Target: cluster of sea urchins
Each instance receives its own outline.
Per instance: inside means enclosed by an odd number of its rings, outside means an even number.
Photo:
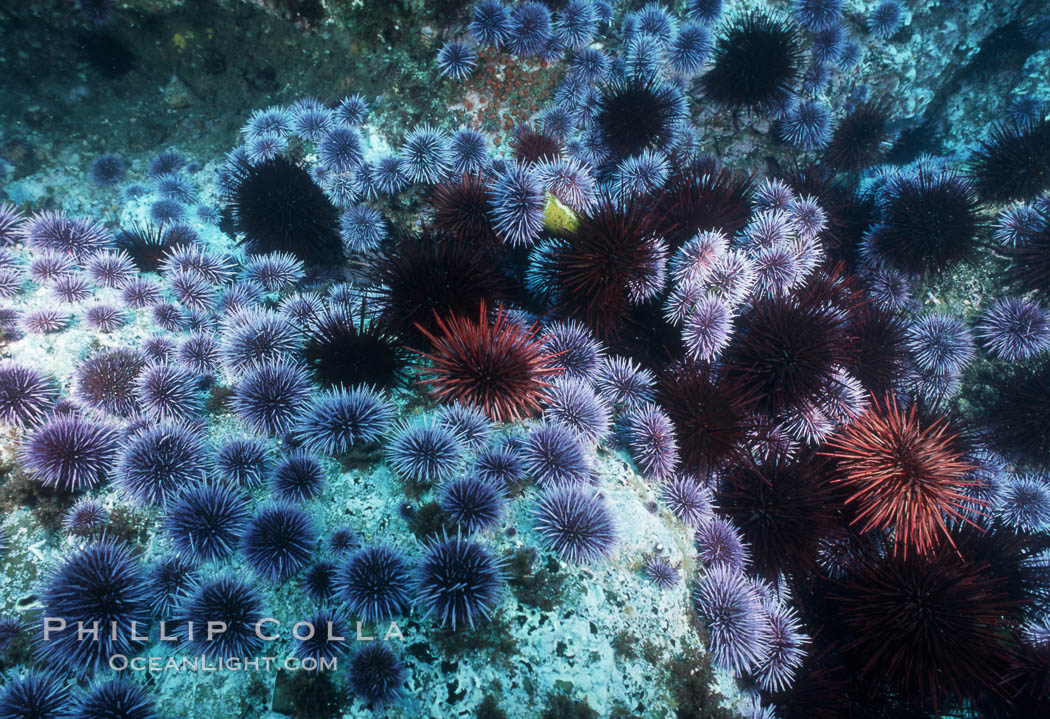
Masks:
[[[568,563],[598,563],[616,551],[621,526],[594,470],[600,453],[624,450],[667,509],[695,535],[696,569],[685,576],[716,662],[748,682],[755,707],[776,704],[779,716],[873,716],[975,709],[996,717],[1046,714],[1049,486],[1041,473],[1049,463],[1050,211],[1044,119],[998,129],[958,171],[946,160],[877,168],[887,148],[890,106],[880,99],[853,105],[834,128],[822,94],[832,73],[857,63],[861,47],[843,26],[841,1],[795,0],[790,17],[762,10],[720,17],[720,2],[690,1],[681,19],[656,2],[614,19],[608,3],[572,0],[554,14],[542,3],[481,1],[473,9],[469,38],[444,45],[436,67],[454,82],[475,71],[479,44],[568,67],[553,103],[499,156],[477,130],[418,125],[393,154],[374,153],[364,138],[369,104],[358,94],[332,106],[311,98],[254,112],[216,179],[235,244],[217,230],[219,212],[197,202],[199,182],[175,150],[153,160],[151,186],[125,186],[127,198],[154,193],[148,220],[115,228],[60,212],[0,208],[0,320],[14,357],[0,365],[0,420],[17,435],[18,460],[35,481],[72,505],[63,526],[82,546],[53,566],[39,594],[46,615],[117,623],[228,621],[220,641],[188,640],[193,650],[213,658],[245,656],[260,648],[248,625],[265,613],[266,589],[298,579],[321,620],[383,622],[417,609],[456,631],[484,623],[504,602],[504,563],[493,543],[513,501],[531,505],[531,541]],[[57,673],[91,677],[114,655],[139,651],[126,635],[86,644],[67,631],[39,645],[40,668],[4,686],[0,711],[82,705],[79,716],[156,716],[138,685],[112,679],[72,698]],[[446,526],[417,540],[394,525],[366,541],[349,527],[322,527],[316,507],[334,460],[386,464],[410,500],[439,508]],[[773,118],[776,141],[793,145],[815,164],[763,178],[745,176],[701,153],[685,82],[694,78],[710,106]],[[995,209],[994,250],[1011,261],[1001,297],[989,298],[976,319],[922,309],[912,290],[937,272],[987,253]],[[398,652],[375,644],[351,652],[346,685],[366,704],[396,702],[407,671]],[[112,337],[63,378],[18,357],[18,348],[81,326]],[[105,500],[159,510],[164,555],[147,563],[107,532]],[[645,576],[663,590],[683,585],[677,564],[654,554],[641,558]],[[977,358],[1005,378],[958,404],[965,373]],[[887,1],[867,21],[871,37],[891,37],[900,25],[900,7]],[[389,220],[392,198],[426,203],[416,225]],[[336,657],[350,648],[317,640],[296,647],[301,657]],[[118,183],[125,166],[109,157],[92,170],[101,184]],[[399,420],[398,407],[417,394],[437,403],[425,413]],[[128,322],[157,329],[142,341],[121,330]],[[618,56],[591,43],[600,32]]]

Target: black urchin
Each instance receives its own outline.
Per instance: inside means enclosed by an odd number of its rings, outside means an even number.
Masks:
[[[831,139],[824,152],[824,161],[835,169],[848,172],[856,172],[879,162],[887,151],[889,112],[888,105],[880,99],[859,104],[840,120],[834,131]]]
[[[924,168],[914,173],[903,174],[889,181],[883,192],[880,223],[870,235],[871,248],[877,256],[894,269],[913,275],[920,275],[941,270],[971,255],[984,224],[980,214],[980,204],[972,185],[964,179],[951,173],[939,173]]]
[[[601,133],[602,141],[614,160],[625,158],[639,153],[648,148],[662,148],[668,145],[680,120],[685,117],[686,109],[684,98],[676,87],[654,79],[629,78],[601,87],[595,115],[595,124]]]
[[[803,73],[804,55],[799,31],[792,22],[781,16],[754,12],[742,16],[729,23],[726,29],[718,39],[712,55],[712,67],[700,80],[707,98],[720,105],[733,109],[741,109],[759,113],[771,113],[783,107],[790,98]]]
[[[338,262],[343,258],[339,226],[339,212],[305,170],[295,163],[281,156],[253,165],[240,157],[227,164],[227,187],[224,199],[231,209],[235,231],[243,233],[251,250],[258,253],[289,252],[305,262],[320,264]]]
[[[1013,200],[1032,200],[1050,186],[1050,118],[1029,124],[1018,130],[1005,126],[999,126],[993,129],[989,139],[981,141],[969,159],[969,173],[982,199],[991,202],[1004,203]]]
[[[315,379],[324,385],[349,387],[360,384],[390,387],[403,385],[407,378],[405,371],[413,355],[404,348],[401,336],[390,330],[380,318],[366,319],[366,311],[363,305],[360,314],[356,316],[351,309],[333,308],[320,317],[308,330],[303,356]]]

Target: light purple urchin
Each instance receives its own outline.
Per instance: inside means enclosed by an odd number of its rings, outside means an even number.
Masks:
[[[603,440],[609,433],[612,417],[611,408],[595,394],[589,383],[584,380],[572,377],[558,377],[552,381],[545,392],[544,405],[544,418],[551,421],[558,422],[570,428],[584,441],[593,446]]]
[[[668,590],[673,588],[678,585],[680,578],[677,570],[669,563],[667,559],[659,555],[654,554],[647,557],[643,569],[646,578],[661,589]]]
[[[686,352],[695,358],[709,361],[717,357],[728,344],[731,337],[732,323],[732,312],[727,302],[717,296],[704,296],[695,303],[685,316],[682,329],[682,337]]]
[[[706,564],[712,567],[725,566],[736,572],[742,571],[749,562],[749,556],[747,548],[734,524],[730,520],[714,515],[710,520],[705,522],[697,529],[694,540],[700,559]]]
[[[801,620],[795,610],[776,600],[765,603],[769,622],[771,651],[758,668],[759,685],[766,691],[773,692],[784,691],[790,688],[806,654],[805,647],[809,640],[802,628]]]
[[[760,595],[750,580],[740,572],[726,565],[718,565],[707,571],[697,584],[694,599],[698,613],[705,619],[709,634],[709,649],[718,664],[738,675],[752,671],[766,661],[772,649],[769,617],[762,605]]]
[[[998,516],[1006,525],[1025,532],[1043,532],[1050,524],[1050,485],[1044,476],[1023,476],[1012,479],[1004,485],[996,509]]]
[[[663,479],[673,472],[679,462],[677,442],[672,422],[663,410],[655,405],[647,405],[629,413],[627,420],[627,444],[632,457],[643,475],[648,478]]]
[[[713,518],[713,496],[710,489],[694,477],[687,475],[683,475],[668,480],[662,487],[661,496],[663,501],[674,515],[688,526],[695,529],[703,526]]]

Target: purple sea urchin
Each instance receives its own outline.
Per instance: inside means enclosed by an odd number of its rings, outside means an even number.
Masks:
[[[241,538],[241,552],[248,564],[263,578],[273,582],[285,581],[300,570],[308,562],[318,537],[313,522],[304,511],[287,504],[270,504],[259,508],[251,519]]]
[[[401,614],[408,605],[411,592],[411,569],[403,556],[393,548],[382,545],[364,547],[355,552],[336,573],[333,587],[337,598],[343,603],[347,613],[369,623],[379,622]]]
[[[21,451],[24,464],[43,484],[66,491],[76,491],[93,487],[108,477],[115,459],[118,447],[118,433],[114,427],[106,423],[83,418],[77,415],[55,417],[41,426],[26,439]]]
[[[536,506],[534,524],[544,546],[568,561],[590,563],[606,557],[614,550],[616,542],[616,531],[611,513],[603,500],[588,489],[573,487],[556,487],[545,493]]]
[[[469,625],[473,630],[476,621],[489,618],[500,596],[500,588],[504,580],[502,564],[481,545],[458,535],[441,537],[430,542],[426,548],[426,552],[417,569],[416,578],[416,596],[427,614],[435,617],[437,621],[454,629],[458,626]]]

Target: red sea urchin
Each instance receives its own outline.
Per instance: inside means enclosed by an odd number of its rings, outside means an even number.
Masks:
[[[973,510],[972,505],[981,503],[966,494],[963,488],[979,483],[968,474],[972,468],[963,458],[963,453],[944,418],[928,422],[920,417],[914,405],[907,411],[899,407],[892,395],[884,402],[873,400],[869,410],[828,440],[826,455],[837,459],[841,476],[831,481],[845,486],[852,494],[845,500],[847,505],[855,505],[857,512],[854,523],[863,522],[863,531],[890,529],[895,531],[895,549],[906,557],[909,551],[927,555],[937,547],[939,533],[951,541],[944,515],[959,521],[969,522],[964,513]]]
[[[553,362],[555,356],[543,350],[543,340],[537,337],[538,327],[526,328],[510,318],[500,309],[490,321],[486,307],[482,302],[478,321],[454,315],[444,319],[435,314],[436,333],[432,334],[421,326],[417,327],[433,345],[432,352],[423,355],[431,365],[421,369],[421,384],[429,386],[433,394],[442,399],[455,400],[478,407],[495,421],[515,420],[538,412],[546,378],[559,373],[560,369]]]
[[[555,260],[564,307],[578,312],[583,320],[602,338],[616,337],[629,316],[631,307],[645,302],[659,292],[663,283],[666,248],[656,233],[655,215],[649,202],[634,197],[621,203],[608,194],[599,197],[592,209],[580,219],[579,227],[563,248],[556,251]]]
[[[889,690],[911,705],[934,709],[934,716],[949,703],[996,693],[1008,658],[1003,635],[1017,609],[985,562],[968,562],[949,550],[930,557],[887,556],[862,566],[836,598],[842,609],[845,623],[855,632],[853,641],[843,648],[848,666],[864,678]]]

